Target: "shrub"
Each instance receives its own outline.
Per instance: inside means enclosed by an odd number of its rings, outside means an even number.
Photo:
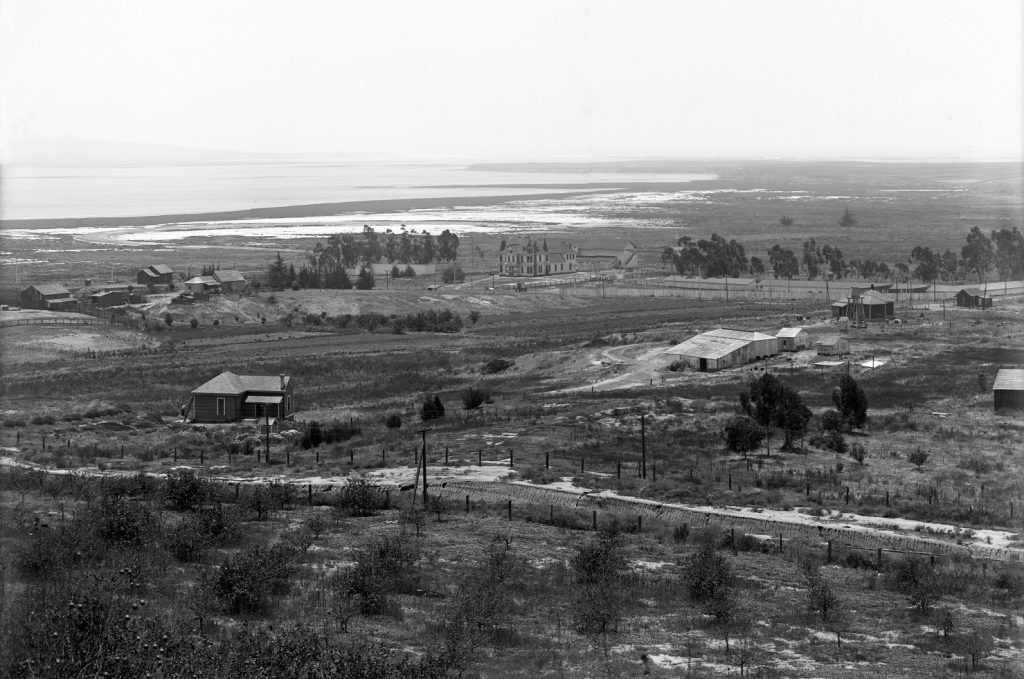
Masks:
[[[514,362],[510,360],[496,358],[488,361],[483,367],[482,372],[486,374],[492,374],[502,372],[514,366]]]
[[[199,323],[198,319],[194,317],[192,318],[191,318],[189,322],[190,326],[192,329],[196,329],[198,327]]]
[[[169,507],[181,511],[196,511],[212,494],[213,490],[209,481],[198,476],[193,472],[186,470],[179,470],[168,474],[164,486],[164,497]]]
[[[26,421],[22,419],[14,418],[8,418],[3,421],[3,426],[9,428],[22,428],[26,426]]]
[[[202,559],[210,542],[198,518],[190,516],[175,525],[167,534],[164,541],[164,548],[176,559],[183,562],[194,562]]]
[[[265,609],[270,595],[286,593],[289,588],[289,576],[292,570],[291,561],[295,551],[283,544],[275,544],[269,548],[253,547],[240,554],[229,558],[208,577],[206,585],[211,593],[221,601],[229,613],[260,612]]]
[[[617,530],[612,526],[601,531],[587,543],[578,547],[570,562],[578,587],[573,600],[573,615],[576,628],[583,633],[591,635],[604,635],[616,626],[625,604],[623,581],[628,566],[624,546]]]
[[[715,552],[714,542],[706,538],[696,552],[686,559],[684,563],[682,579],[692,601],[703,602],[712,599],[727,588],[731,579],[731,571],[727,560]]]
[[[140,546],[150,541],[153,535],[155,524],[154,517],[146,505],[120,497],[103,497],[80,516],[79,529],[85,531],[93,530],[97,537],[109,546]]]
[[[470,318],[471,323],[475,325],[477,323],[481,316],[480,312],[477,310],[473,310],[468,314],[469,320]]]
[[[434,394],[432,398],[428,396],[425,400],[420,409],[420,418],[425,421],[433,419],[437,419],[443,417],[445,413],[445,408],[438,395]]]
[[[820,425],[822,430],[829,433],[842,431],[844,424],[843,418],[840,412],[836,410],[828,410],[821,414],[821,420]]]
[[[967,459],[959,461],[956,467],[973,472],[977,478],[993,470],[993,465],[983,458],[977,455],[973,455]]]
[[[805,566],[805,572],[808,588],[808,609],[816,613],[820,614],[822,622],[828,622],[829,613],[834,613],[840,608],[840,601],[838,597],[833,591],[829,583],[817,566]]]
[[[391,429],[396,429],[401,427],[402,423],[400,414],[396,413],[388,413],[384,418],[384,424],[386,428]]]
[[[55,416],[48,414],[39,414],[31,417],[31,423],[35,425],[51,425],[55,424],[56,420]]]
[[[167,328],[171,327],[173,323],[173,317],[169,312],[167,313],[166,313],[163,320]]]
[[[866,457],[867,453],[863,445],[856,441],[851,447],[850,452],[851,457],[859,464],[863,464]]]
[[[465,410],[475,410],[490,400],[490,394],[485,390],[475,387],[468,387],[461,392],[460,397]]]
[[[336,493],[334,504],[335,508],[349,515],[358,517],[373,516],[380,510],[386,509],[386,495],[379,486],[371,483],[365,479],[352,479]]]
[[[418,550],[405,537],[403,533],[392,537],[380,536],[357,553],[356,565],[349,573],[345,583],[345,592],[347,596],[356,599],[360,610],[363,614],[372,615],[385,611],[388,593],[395,592],[402,582],[402,577],[410,571],[418,558]]]
[[[445,284],[462,283],[465,279],[464,271],[458,266],[446,268],[443,272],[442,279]]]
[[[919,447],[908,455],[908,461],[916,466],[919,472],[922,466],[929,460],[929,453],[922,451]]]

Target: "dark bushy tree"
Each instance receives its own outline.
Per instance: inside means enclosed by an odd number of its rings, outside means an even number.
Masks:
[[[765,429],[748,416],[738,416],[729,420],[724,427],[723,434],[727,448],[730,452],[744,453],[757,450],[765,436]]]
[[[469,410],[474,410],[479,408],[490,399],[490,394],[485,390],[475,387],[469,386],[461,392],[460,396],[464,409]]]
[[[374,278],[372,272],[369,268],[364,267],[360,271],[355,284],[356,289],[361,290],[370,290],[374,288]]]
[[[784,429],[784,449],[793,448],[794,437],[803,436],[813,415],[797,392],[771,374],[767,372],[751,382],[747,393],[741,395],[741,404],[745,412],[763,426],[775,426]]]
[[[867,420],[868,401],[864,392],[853,377],[848,374],[842,374],[837,388],[833,393],[833,403],[851,429],[855,427],[862,428]]]
[[[438,395],[434,393],[433,397],[427,397],[420,409],[420,418],[425,421],[433,419],[437,419],[443,417],[445,413],[445,408]]]

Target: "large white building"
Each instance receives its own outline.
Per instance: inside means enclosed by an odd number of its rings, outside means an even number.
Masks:
[[[550,248],[545,238],[542,242],[534,241],[528,237],[521,243],[509,243],[502,239],[499,249],[499,274],[505,276],[540,276],[556,274],[571,273],[577,270],[578,249],[570,244],[564,242]]]
[[[695,370],[703,372],[709,372],[742,365],[779,354],[779,339],[767,334],[751,331],[721,328],[697,335],[667,350],[666,353],[677,356]]]

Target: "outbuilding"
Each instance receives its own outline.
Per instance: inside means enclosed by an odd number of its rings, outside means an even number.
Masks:
[[[216,293],[221,291],[222,287],[220,282],[212,276],[196,276],[184,282],[191,293],[195,294],[206,293]]]
[[[992,305],[992,297],[986,295],[977,288],[969,287],[960,289],[955,296],[957,307],[972,308],[990,308]]]
[[[155,264],[140,270],[137,275],[137,282],[142,285],[168,285],[173,283],[173,278],[174,272],[170,267],[164,264]]]
[[[798,351],[803,349],[807,349],[810,345],[810,337],[805,329],[797,327],[779,329],[776,335],[778,339],[779,347],[779,351]]]
[[[239,375],[226,371],[192,391],[192,401],[186,409],[185,416],[196,422],[227,422],[250,418],[269,417],[280,419],[290,416],[293,411],[294,380],[286,375]]]
[[[778,354],[778,338],[753,331],[737,330],[721,328],[697,335],[667,350],[666,353],[677,356],[692,369],[704,372],[710,372],[737,366]]]
[[[850,353],[850,345],[848,340],[838,335],[831,334],[822,336],[819,340],[814,343],[814,347],[818,355],[831,356],[842,356]]]
[[[28,287],[20,292],[20,303],[23,308],[32,309],[65,310],[72,308],[76,305],[77,301],[69,290],[60,284],[39,284]]]
[[[1024,411],[1024,369],[1004,368],[999,370],[993,385],[994,411],[1011,410]]]
[[[895,317],[895,299],[874,289],[869,289],[860,294],[844,298],[832,304],[832,316],[837,319],[845,317],[853,321],[885,321]]]
[[[221,285],[221,289],[226,292],[237,292],[243,290],[246,286],[246,281],[243,275],[239,272],[235,270],[217,270],[212,274],[216,281]]]

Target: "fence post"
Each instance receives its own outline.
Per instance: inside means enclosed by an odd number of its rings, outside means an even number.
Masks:
[[[845,490],[845,505],[849,505],[850,494],[850,490],[848,486],[847,486]]]
[[[307,495],[308,503],[311,507],[313,503],[312,492],[312,484],[307,484]]]
[[[202,466],[204,463],[204,448],[200,447],[200,462]],[[123,446],[122,448],[122,458],[123,456]]]
[[[732,491],[732,478],[731,471],[728,476],[728,490]]]
[[[510,498],[507,502],[508,521],[512,521],[512,501]]]
[[[44,451],[45,453],[46,447],[46,437],[44,433],[42,436],[42,451]]]
[[[593,530],[597,531],[597,512],[596,510],[592,510],[592,526]]]
[[[783,535],[780,531],[779,538],[779,549],[780,555],[783,551]]]
[[[637,531],[638,533],[642,533],[642,515],[638,515],[637,520]]]
[[[173,458],[176,463],[177,461],[177,452],[176,445],[173,449]],[[95,444],[94,446],[94,453],[95,451]]]
[[[888,490],[886,490],[886,493],[885,504],[888,508],[890,505],[890,494]]]
[[[876,554],[876,563],[877,567],[876,570],[881,571],[882,569],[882,547],[878,547]]]
[[[545,469],[549,469],[549,461],[550,455],[549,451],[545,451]],[[1012,501],[1011,503],[1011,519],[1012,517]]]
[[[466,493],[465,500],[465,513],[468,514],[470,509],[470,495]]]
[[[478,466],[482,466],[482,449],[478,449]]]
[[[585,473],[585,458],[581,456],[581,474]]]
[[[656,473],[656,462],[652,462],[652,482],[656,482],[657,478]]]
[[[621,479],[621,460],[617,460],[617,478]]]
[[[553,504],[549,504],[549,523],[553,524]]]
[[[239,498],[239,494],[240,484],[236,482],[234,485],[235,485],[235,491],[234,495],[235,497],[235,501],[237,502]]]
[[[318,465],[320,461],[319,449],[318,446],[315,450],[315,461]]]
[[[832,563],[832,542],[830,539],[827,543],[826,563]]]
[[[447,466],[449,463],[449,448],[447,445],[445,448],[445,465]]]
[[[390,489],[385,489],[385,509],[389,509],[390,507]]]
[[[510,449],[510,458],[509,467],[512,468],[514,467],[514,449]]]

